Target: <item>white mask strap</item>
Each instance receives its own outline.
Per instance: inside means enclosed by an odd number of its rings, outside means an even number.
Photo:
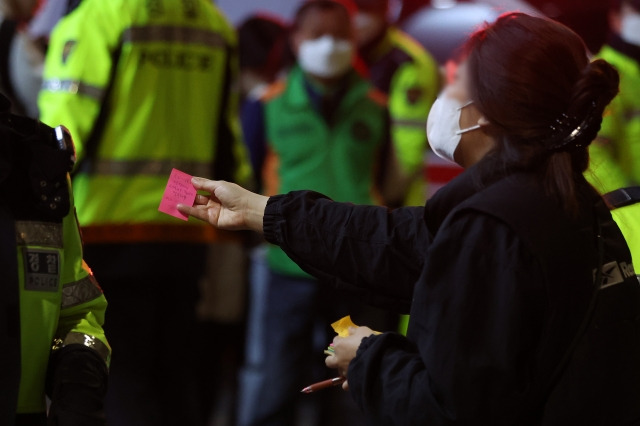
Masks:
[[[479,124],[463,129],[458,130],[454,133],[457,135],[461,135],[468,132],[479,129],[482,126]],[[460,111],[464,108],[474,103],[474,100],[470,100],[456,109]]]
[[[466,107],[474,103],[474,101],[473,100],[469,100],[469,101],[459,107],[458,106],[458,110],[461,110]]]
[[[480,124],[476,124],[476,125],[463,129],[458,130],[454,133],[457,135],[461,135],[468,132],[479,129],[481,126]]]

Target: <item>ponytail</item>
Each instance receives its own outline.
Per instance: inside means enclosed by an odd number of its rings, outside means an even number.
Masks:
[[[600,129],[603,114],[606,107],[618,92],[619,77],[617,71],[603,59],[599,59],[588,64],[575,84],[568,113],[563,115],[551,127],[550,135],[545,142],[546,147],[551,153],[548,158],[544,175],[544,184],[548,192],[557,195],[566,210],[571,213],[576,213],[577,207],[576,181],[582,180],[589,163],[588,146],[596,137]]]

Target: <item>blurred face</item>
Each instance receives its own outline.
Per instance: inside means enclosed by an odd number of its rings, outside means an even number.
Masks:
[[[636,10],[631,5],[624,3],[619,11],[621,12],[618,16],[618,22],[615,22],[616,28],[618,33],[623,40],[633,45],[640,46],[640,11]]]
[[[312,8],[305,13],[294,34],[292,39],[294,52],[298,57],[300,46],[303,42],[308,41],[316,40],[324,36],[329,36],[337,40],[342,40],[352,42],[354,35],[351,23],[346,11],[343,11],[338,8],[324,9],[316,8]]]
[[[314,8],[308,10],[302,17],[292,38],[292,45],[300,66],[306,73],[321,80],[329,81],[343,76],[351,69],[354,49],[353,32],[350,19],[346,11],[338,7],[326,9]]]
[[[3,14],[12,19],[23,20],[30,19],[31,15],[37,4],[37,0],[0,0],[0,10]]]
[[[375,40],[385,31],[387,26],[386,17],[386,13],[378,11],[371,11],[363,10],[358,12],[354,19],[354,25],[356,33],[356,38],[358,47],[366,46],[370,43]]]

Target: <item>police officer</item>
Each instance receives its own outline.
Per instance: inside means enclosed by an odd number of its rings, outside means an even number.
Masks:
[[[440,73],[436,61],[416,41],[388,22],[389,0],[355,0],[358,10],[354,20],[359,53],[366,65],[372,82],[377,88],[388,96],[388,106],[391,119],[391,134],[394,141],[392,154],[397,158],[398,171],[392,174],[401,180],[387,180],[387,185],[396,189],[392,197],[386,201],[391,207],[403,204],[416,205],[424,205],[425,197],[422,172],[425,152],[427,148],[424,130],[428,113],[438,93],[440,85]]]
[[[75,159],[71,138],[63,127],[51,128],[33,120],[9,114],[9,101],[0,94],[0,266],[2,270],[0,317],[0,336],[4,361],[0,381],[0,423],[4,425],[45,425],[46,417],[45,392],[52,399],[47,421],[52,425],[104,425],[103,398],[106,391],[107,371],[111,351],[102,328],[107,302],[91,272],[82,259],[82,247],[68,175]]]
[[[602,127],[597,139],[590,147],[591,171],[587,176],[595,186],[603,192],[607,192],[640,183],[640,116],[640,25],[640,0],[619,0],[611,15],[613,34],[609,43],[602,48],[598,55],[616,67],[620,75],[620,92],[610,105],[602,123]]]
[[[88,257],[110,300],[110,317],[106,327],[113,345],[119,348],[113,359],[106,405],[110,422],[123,426],[194,424],[201,422],[195,363],[203,346],[197,340],[195,311],[199,280],[203,274],[207,247],[217,236],[196,223],[183,221],[158,212],[158,206],[172,168],[191,174],[202,174],[245,183],[251,172],[242,141],[237,111],[235,33],[218,8],[208,0],[84,0],[68,15],[62,19],[52,34],[45,65],[43,87],[38,101],[44,123],[65,123],[75,136],[79,153],[73,184]]]

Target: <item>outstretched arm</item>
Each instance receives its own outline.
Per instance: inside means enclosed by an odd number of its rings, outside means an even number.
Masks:
[[[193,207],[178,205],[180,211],[205,221],[218,228],[232,230],[248,229],[263,233],[268,241],[278,245],[305,271],[341,289],[345,289],[360,296],[364,302],[400,312],[408,312],[414,285],[422,268],[422,262],[425,257],[429,238],[423,218],[423,208],[417,207],[389,210],[383,207],[363,206],[335,202],[315,192],[301,191],[269,198],[252,193],[230,183],[209,181],[194,177],[193,182],[195,189],[208,191],[210,196],[198,195]]]

